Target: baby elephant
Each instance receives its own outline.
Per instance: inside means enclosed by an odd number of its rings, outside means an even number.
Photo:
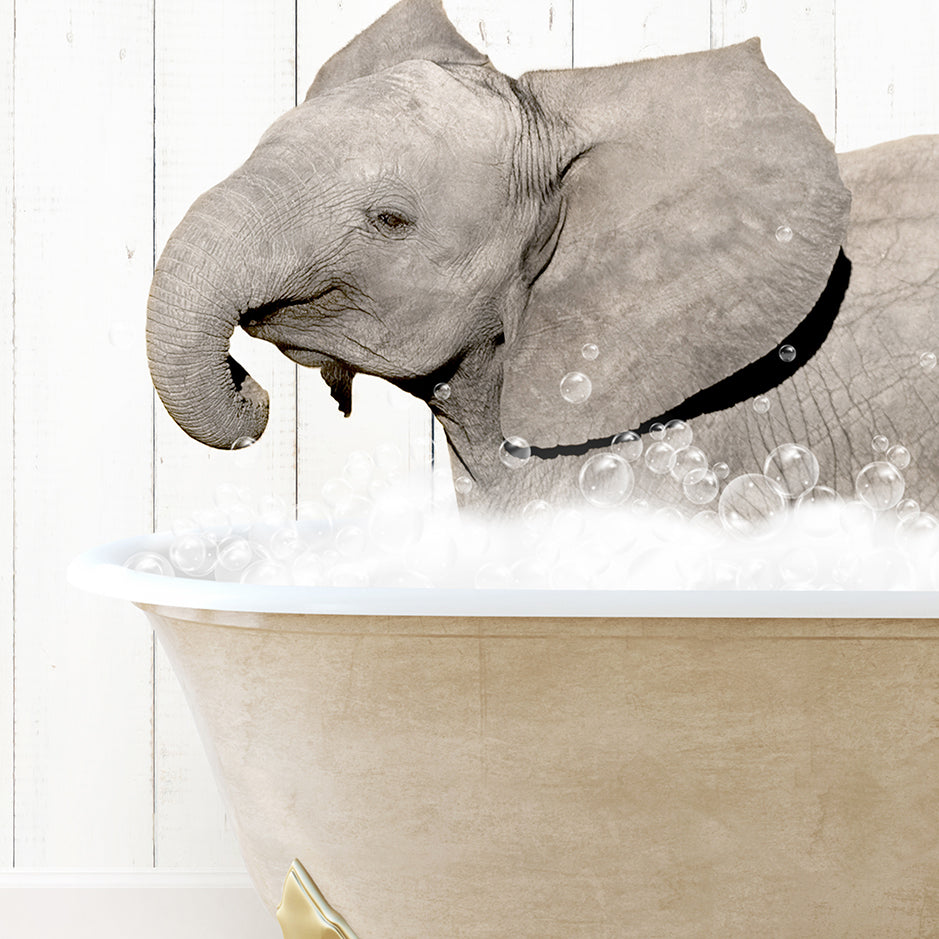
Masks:
[[[502,511],[536,498],[579,498],[578,475],[586,460],[607,449],[613,436],[677,418],[690,422],[697,446],[735,472],[759,472],[768,451],[791,440],[817,455],[825,482],[850,495],[858,472],[875,458],[870,441],[880,435],[911,450],[906,491],[933,508],[939,500],[939,372],[935,372],[939,182],[939,146],[934,138],[913,138],[838,157],[811,115],[766,67],[757,40],[719,50],[607,67],[504,75],[455,31],[437,0],[404,0],[323,65],[304,101],[273,124],[243,166],[196,201],[169,240],[155,271],[148,311],[148,352],[153,381],[169,413],[189,435],[224,449],[263,433],[269,397],[228,354],[234,327],[274,343],[293,361],[320,369],[342,411],[349,414],[354,373],[377,374],[427,402],[446,432],[462,504]],[[669,476],[643,472],[637,487],[667,499]]]

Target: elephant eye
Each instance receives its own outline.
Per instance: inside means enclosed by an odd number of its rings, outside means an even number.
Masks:
[[[375,211],[368,211],[367,217],[372,226],[381,233],[394,237],[402,237],[413,224],[412,220],[399,212],[392,210],[384,209]]]

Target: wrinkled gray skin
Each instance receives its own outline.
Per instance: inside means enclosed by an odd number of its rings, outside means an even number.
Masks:
[[[787,440],[812,446],[822,465],[822,482],[850,495],[856,471],[872,459],[871,438],[880,433],[912,450],[907,493],[935,509],[939,492],[939,377],[918,367],[920,353],[939,349],[935,314],[939,200],[939,145],[931,138],[915,138],[836,158],[815,123],[763,65],[757,45],[603,69],[530,73],[512,82],[456,34],[436,0],[404,0],[323,67],[305,102],[275,122],[244,165],[196,202],[171,237],[155,271],[148,312],[148,353],[154,383],[170,414],[193,438],[220,449],[263,432],[268,395],[227,356],[232,331],[239,325],[303,365],[318,367],[345,411],[355,371],[379,375],[426,401],[445,428],[456,474],[476,483],[461,504],[498,510],[520,507],[533,498],[576,499],[578,468],[609,436],[680,408],[682,402],[775,349],[814,307],[841,246],[853,264],[847,296],[822,348],[768,395],[771,412],[757,415],[750,400],[691,420],[696,444],[736,472],[758,472],[767,451]],[[520,435],[541,450],[522,469],[506,469],[498,459],[499,444],[506,435]],[[594,392],[583,405],[564,402],[557,383],[572,369],[591,375]],[[638,489],[669,502],[680,495],[675,481],[643,475]],[[601,347],[593,363],[579,355],[585,341]],[[440,380],[453,389],[446,402],[431,395]],[[774,237],[779,224],[792,227],[791,242]]]

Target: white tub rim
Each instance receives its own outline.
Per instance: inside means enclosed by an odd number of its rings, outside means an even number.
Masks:
[[[939,591],[709,590],[602,590],[407,588],[349,588],[251,585],[145,574],[123,567],[123,561],[135,552],[145,550],[165,551],[172,537],[168,532],[125,538],[95,547],[74,558],[67,571],[71,585],[95,594],[152,606],[256,613],[403,616],[626,618],[713,618],[939,619]]]

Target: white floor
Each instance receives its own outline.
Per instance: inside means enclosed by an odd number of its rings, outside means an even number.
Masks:
[[[245,877],[236,875],[141,873],[26,873],[18,872],[0,873],[0,939],[46,939],[62,935],[74,939],[180,939],[283,939],[277,920],[264,907]]]

